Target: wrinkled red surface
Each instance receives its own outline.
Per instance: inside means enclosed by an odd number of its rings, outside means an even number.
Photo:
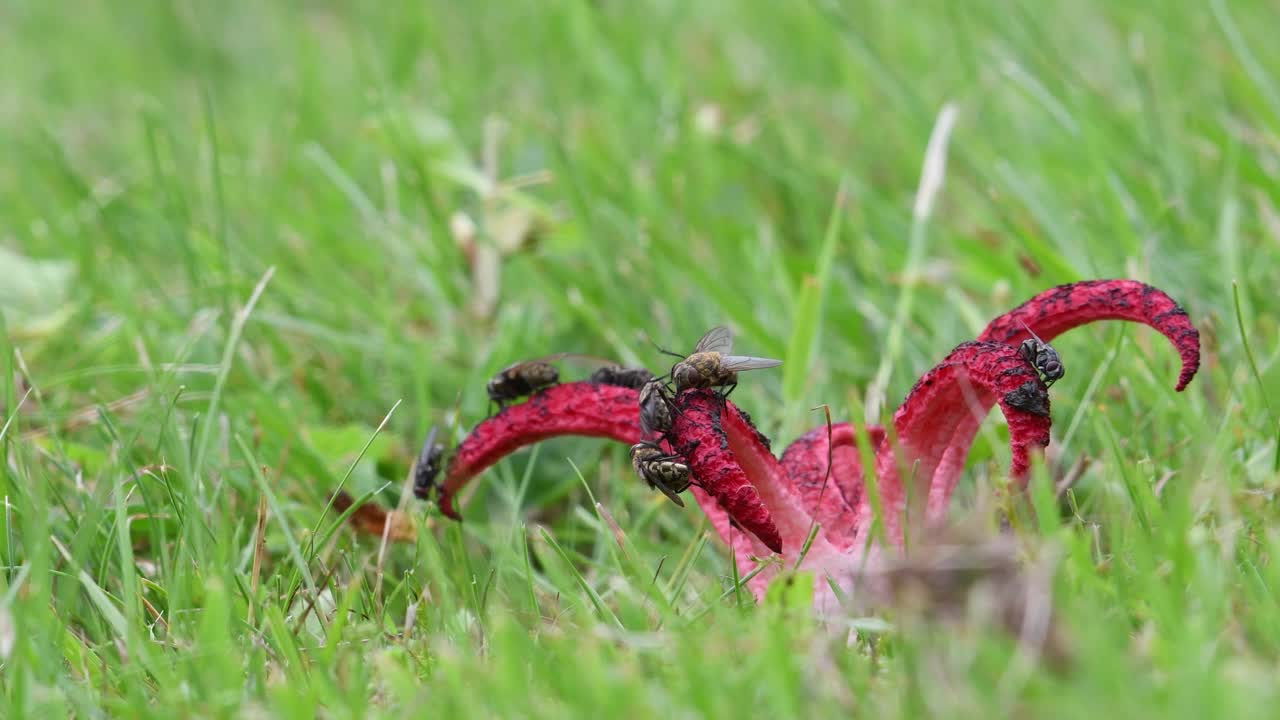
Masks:
[[[1087,323],[1112,319],[1127,320],[1149,325],[1167,337],[1180,354],[1183,366],[1175,390],[1182,391],[1198,371],[1200,349],[1199,334],[1180,305],[1158,288],[1133,280],[1114,279],[1077,282],[1058,286],[1035,296],[1013,310],[993,320],[977,339],[1016,344],[1029,337],[1023,323],[1047,342],[1063,332]]]
[[[780,463],[785,474],[803,503],[807,512],[821,524],[829,541],[841,548],[847,548],[857,540],[858,508],[866,502],[862,458],[859,453],[858,434],[855,427],[848,423],[834,423],[830,430],[830,455],[828,451],[828,427],[824,425],[811,430],[795,440],[782,455]],[[870,442],[870,452],[874,453],[884,440],[884,429],[878,426],[869,426],[862,437]],[[828,462],[832,470],[827,472]]]
[[[689,390],[676,397],[677,410],[672,433],[674,450],[684,457],[700,487],[713,497],[741,527],[752,533],[772,551],[782,553],[783,539],[757,488],[773,484],[778,476],[777,461],[755,436],[755,428],[749,427],[735,408],[710,390]],[[731,444],[728,435],[731,430],[737,436],[736,443]],[[747,468],[753,468],[755,477],[748,478]],[[742,457],[734,450],[746,450]]]

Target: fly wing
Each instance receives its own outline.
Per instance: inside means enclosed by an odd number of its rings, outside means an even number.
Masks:
[[[731,351],[733,343],[733,336],[731,330],[725,326],[716,326],[707,332],[698,342],[694,349],[693,353],[712,352],[717,352],[723,355]]]
[[[645,413],[640,413],[640,421],[642,433],[645,437],[653,436],[658,434],[656,429],[650,426],[650,424],[647,420]]]
[[[444,450],[443,446],[437,444],[438,426],[433,424],[413,469],[414,479],[414,493],[429,493],[435,486],[436,477],[439,473],[441,461]]]
[[[751,370],[764,369],[776,367],[782,364],[781,360],[766,358],[746,356],[727,355],[721,358],[721,368],[727,372],[737,372]]]
[[[679,495],[660,481],[650,481],[650,484],[664,494],[674,503],[681,508],[686,507]]]
[[[418,465],[424,467],[427,465],[437,446],[436,439],[438,434],[439,426],[434,424],[430,429],[419,456]]]
[[[1036,341],[1041,344],[1047,344],[1024,322],[1020,322],[1020,323],[1031,337]]]
[[[551,363],[560,360],[569,355],[569,353],[558,353],[550,355],[514,362],[504,368],[501,372],[505,373],[517,370],[533,364],[544,363]]]

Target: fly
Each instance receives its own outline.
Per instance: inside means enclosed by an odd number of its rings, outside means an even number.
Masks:
[[[646,436],[664,436],[671,431],[673,424],[673,416],[674,402],[669,389],[662,379],[651,379],[641,387],[639,395],[639,404],[641,428]]]
[[[413,475],[415,496],[421,499],[428,499],[430,495],[436,486],[436,478],[441,471],[445,448],[443,444],[436,441],[437,435],[437,427],[433,426],[429,433],[414,467]]]
[[[1046,388],[1064,376],[1065,371],[1058,352],[1050,345],[1042,340],[1023,322],[1023,327],[1032,336],[1022,341],[1018,350],[1019,354],[1033,366],[1041,376],[1045,383]]]
[[[561,356],[549,356],[548,358],[524,361],[513,364],[501,370],[487,383],[486,388],[489,399],[498,406],[499,410],[503,409],[506,403],[537,392],[543,389],[553,386],[559,382],[559,371],[550,363]]]
[[[610,364],[599,368],[589,377],[589,382],[619,386],[639,390],[655,376],[647,368],[637,367],[626,367],[614,364]]]
[[[692,353],[672,368],[671,375],[677,393],[687,389],[700,388],[727,387],[722,396],[727,397],[737,385],[737,373],[744,371],[771,368],[781,365],[781,360],[757,357],[732,355],[733,339],[731,331],[726,326],[717,326],[709,331],[699,340]]]
[[[553,363],[566,358],[577,358],[610,365],[609,361],[587,355],[565,352],[515,363],[501,370],[490,379],[486,386],[488,397],[501,410],[507,402],[513,401],[553,386],[559,382],[559,372]]]
[[[652,487],[659,490],[678,506],[685,507],[679,495],[691,485],[691,470],[680,455],[667,454],[657,443],[645,441],[632,446],[630,452],[632,463],[638,475]]]

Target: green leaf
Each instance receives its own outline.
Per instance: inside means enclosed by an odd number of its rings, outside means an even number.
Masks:
[[[304,435],[314,450],[334,472],[340,475],[349,468],[365,445],[369,444],[364,460],[353,468],[347,487],[352,493],[361,494],[374,489],[380,485],[376,470],[377,461],[392,456],[398,440],[392,436],[380,433],[375,435],[375,428],[360,424],[349,424],[340,426],[313,426],[305,428]]]

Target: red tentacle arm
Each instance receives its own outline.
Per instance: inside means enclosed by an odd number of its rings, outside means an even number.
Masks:
[[[1158,288],[1132,280],[1097,280],[1062,285],[1038,294],[990,323],[977,339],[1016,345],[1029,337],[1028,327],[1047,342],[1070,329],[1099,320],[1126,320],[1145,324],[1161,332],[1174,346],[1181,358],[1181,369],[1175,390],[1182,391],[1194,377],[1200,365],[1199,334],[1177,302]],[[944,515],[951,495],[963,472],[965,461],[977,432],[992,404],[988,402],[982,412],[975,412],[959,422],[933,478],[929,500],[929,517],[934,518]]]
[[[911,494],[913,508],[925,507],[933,512],[944,511],[951,492],[935,489],[935,475],[948,457],[958,427],[968,422],[981,421],[993,404],[999,403],[1009,425],[1012,456],[1011,475],[1024,479],[1029,467],[1029,450],[1042,448],[1049,443],[1050,418],[1047,390],[1033,367],[1010,345],[987,342],[970,342],[959,345],[941,362],[920,379],[894,415],[895,443],[891,439],[881,445],[877,454],[877,478],[889,537],[898,543],[901,539],[901,518]],[[861,503],[857,529],[869,528],[872,509],[868,498]],[[903,473],[912,479],[909,487],[903,486]]]
[[[453,499],[470,480],[512,452],[542,440],[569,435],[609,438],[630,445],[641,440],[637,391],[624,387],[586,382],[574,382],[558,385],[533,395],[528,401],[509,407],[477,425],[459,445],[448,466],[438,501],[443,514],[459,520]],[[781,548],[781,539],[766,510],[750,483],[743,482],[731,498],[697,491],[692,493],[725,542],[735,548],[742,568],[754,567],[751,556],[764,556]],[[733,404],[725,402],[723,430],[706,444],[709,449],[731,441],[721,437],[727,431],[742,451],[738,459],[733,454],[707,457],[702,472],[717,462],[722,472],[748,477],[736,463],[747,462],[755,479],[767,488],[775,484],[773,477],[784,477],[768,448],[768,442]],[[679,422],[697,416],[699,404],[694,401],[692,411],[680,417],[672,434],[676,447],[690,440],[696,448],[706,436],[706,429],[695,423],[683,425]],[[756,536],[733,527],[733,523],[763,533],[764,543]],[[701,459],[703,452],[696,451],[687,460]],[[717,413],[722,404],[716,396]],[[698,476],[697,463],[690,463]]]
[[[456,519],[461,517],[453,505],[454,496],[473,478],[515,450],[554,437],[570,435],[606,438],[629,444],[640,442],[642,435],[639,419],[638,391],[625,387],[587,382],[569,382],[552,387],[535,394],[526,402],[508,407],[477,425],[458,447],[448,466],[439,496],[439,506],[446,516]]]
[[[1181,356],[1182,367],[1176,387],[1177,392],[1184,390],[1197,372],[1200,362],[1199,334],[1182,307],[1164,292],[1152,286],[1134,280],[1096,280],[1061,285],[1036,295],[1011,311],[993,320],[979,336],[978,340],[1000,342],[1015,345],[1029,337],[1024,324],[1047,342],[1063,332],[1081,325],[1101,320],[1127,320],[1151,326],[1167,337]]]
[[[741,527],[752,533],[772,551],[782,553],[785,537],[792,547],[799,547],[807,536],[810,519],[785,482],[782,471],[763,437],[737,409],[714,392],[707,390],[688,390],[676,397],[676,413],[671,435],[672,448],[684,458],[700,487],[713,497]],[[776,510],[783,527],[778,528],[772,510]],[[770,495],[768,504],[762,493]]]

